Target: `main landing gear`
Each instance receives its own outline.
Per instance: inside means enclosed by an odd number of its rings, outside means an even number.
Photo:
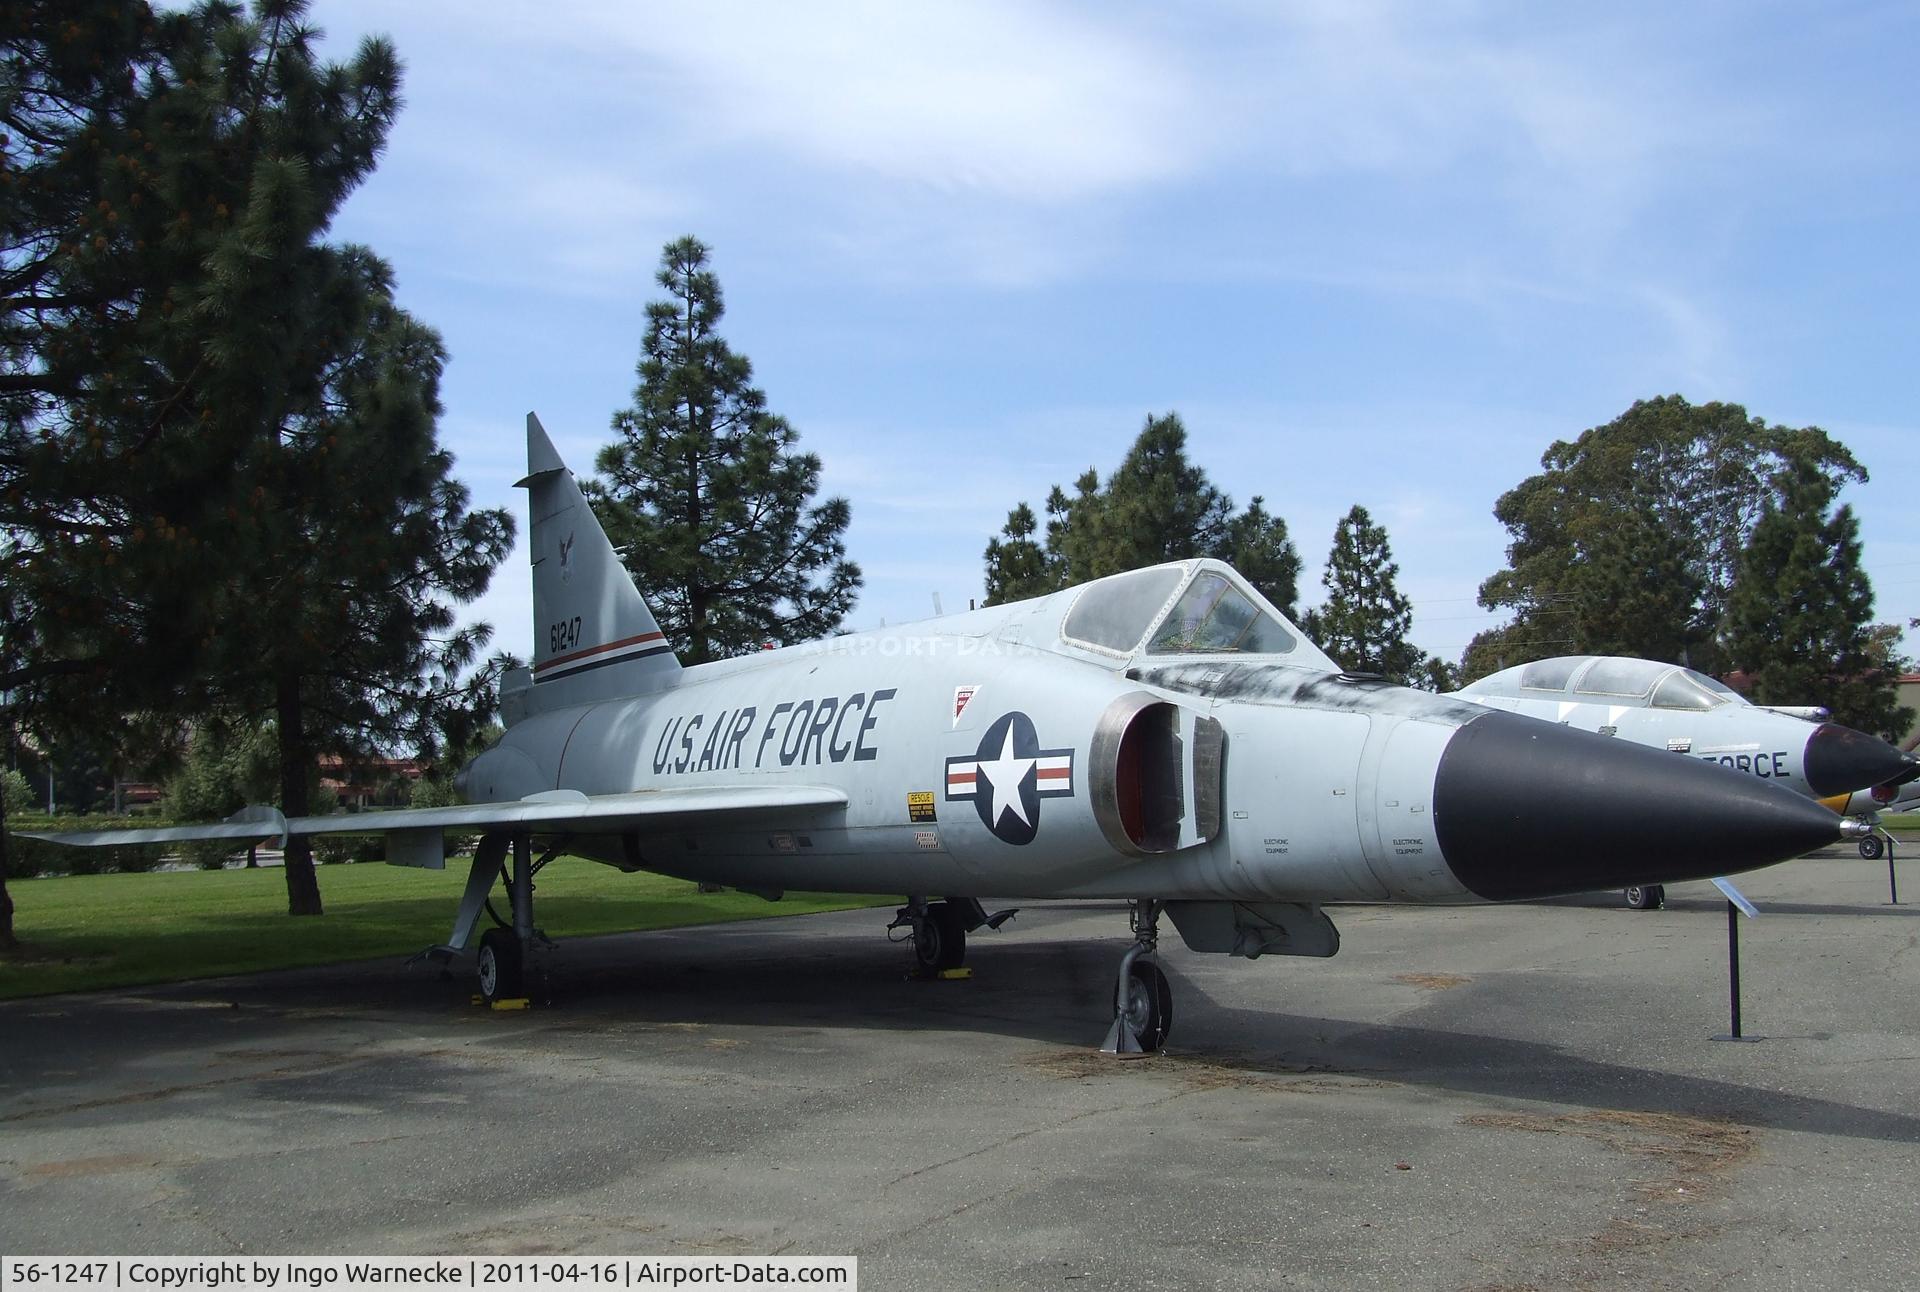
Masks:
[[[479,997],[488,1006],[526,1005],[531,980],[545,975],[542,954],[555,944],[533,923],[533,876],[558,854],[558,846],[546,850],[537,861],[533,860],[529,835],[490,834],[483,837],[476,851],[449,942],[423,950],[408,963],[431,961],[444,965],[469,945],[480,915],[485,912],[495,924],[481,935],[476,956]],[[510,902],[510,919],[502,919],[491,903],[491,895],[496,879],[504,878]],[[511,869],[506,865],[509,848],[512,853]]]
[[[1148,1054],[1160,1051],[1171,1028],[1173,1012],[1170,988],[1164,973],[1152,958],[1157,951],[1157,923],[1162,907],[1157,899],[1139,899],[1130,904],[1129,923],[1136,940],[1121,960],[1116,987],[1114,1020],[1101,1051],[1119,1056]]]
[[[968,933],[983,927],[996,930],[1017,913],[1017,909],[1007,909],[988,915],[976,898],[950,898],[930,902],[923,896],[909,896],[888,929],[910,928],[917,974],[928,978],[958,976],[965,961]]]

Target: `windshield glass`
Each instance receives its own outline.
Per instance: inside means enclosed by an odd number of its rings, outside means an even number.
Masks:
[[[1166,604],[1183,575],[1183,569],[1173,566],[1146,569],[1101,580],[1086,586],[1067,615],[1061,630],[1065,638],[1122,653],[1131,653]]]
[[[1578,693],[1626,697],[1643,697],[1647,695],[1660,675],[1670,669],[1672,665],[1654,661],[1620,657],[1602,657],[1579,678],[1576,688]]]
[[[1295,639],[1283,625],[1268,615],[1224,577],[1211,571],[1198,574],[1154,635],[1148,651],[1155,654],[1286,653],[1294,649]]]
[[[1662,681],[1653,693],[1652,704],[1655,708],[1704,711],[1728,702],[1727,696],[1716,694],[1701,683],[1706,679],[1683,670],[1674,673]]]

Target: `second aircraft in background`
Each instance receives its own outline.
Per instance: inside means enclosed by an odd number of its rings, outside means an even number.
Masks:
[[[1454,693],[1459,699],[1657,748],[1781,784],[1847,815],[1862,815],[1892,800],[1893,789],[1920,776],[1920,763],[1887,742],[1826,719],[1827,710],[1811,707],[1777,708],[1754,705],[1726,685],[1700,672],[1670,663],[1617,656],[1561,656],[1517,666],[1484,677]],[[1657,908],[1665,895],[1659,885],[1628,889],[1630,905]],[[1861,800],[1878,787],[1889,797],[1852,808],[1848,795]]]

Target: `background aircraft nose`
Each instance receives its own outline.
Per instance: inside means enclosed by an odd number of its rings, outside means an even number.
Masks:
[[[1817,796],[1825,797],[1862,789],[1899,779],[1914,769],[1915,760],[1886,742],[1844,725],[1829,722],[1820,724],[1810,736],[1805,748],[1803,765],[1808,785]]]
[[[1433,801],[1434,829],[1445,860],[1463,885],[1483,899],[1508,900],[1719,876],[1783,861],[1840,838],[1840,817],[1805,797],[1761,779],[1697,759],[1497,711],[1477,718],[1456,731],[1439,758]]]

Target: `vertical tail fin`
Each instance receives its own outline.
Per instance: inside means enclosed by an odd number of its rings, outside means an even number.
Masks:
[[[530,490],[530,540],[535,625],[532,708],[547,710],[651,690],[680,673],[680,665],[651,612],[613,550],[601,526],[535,415],[527,417],[528,475],[518,483]]]

